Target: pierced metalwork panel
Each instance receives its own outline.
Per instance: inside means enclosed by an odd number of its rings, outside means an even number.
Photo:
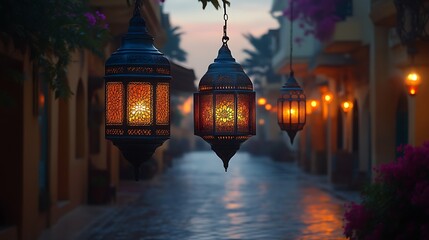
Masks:
[[[128,131],[127,129],[127,134],[130,135],[142,135],[147,136],[152,134],[152,131],[148,129],[129,129]]]
[[[105,132],[108,135],[124,135],[124,130],[120,129],[106,129]]]
[[[156,130],[156,135],[167,136],[171,135],[170,134],[170,131],[165,129],[160,129],[162,130]]]
[[[123,84],[119,82],[108,82],[106,85],[106,124],[109,125],[122,125],[123,121],[123,109],[124,89]]]
[[[165,83],[158,83],[156,87],[156,124],[161,125],[168,125],[170,120],[170,111],[169,106],[170,108],[169,100],[170,102],[169,95],[170,97],[169,90],[169,84]]]
[[[199,120],[201,124],[201,131],[204,132],[212,132],[213,130],[213,95],[200,95],[200,118]]]
[[[237,97],[237,130],[240,132],[249,132],[249,121],[251,117],[250,114],[250,96],[246,94],[238,94]]]
[[[216,97],[215,121],[216,125],[216,131],[217,133],[222,132],[234,132],[235,118],[235,103],[234,94],[217,94]]]

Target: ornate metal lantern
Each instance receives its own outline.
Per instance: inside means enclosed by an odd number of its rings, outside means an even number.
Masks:
[[[294,73],[292,69],[292,57],[293,43],[292,39],[293,35],[293,1],[290,1],[291,6],[290,29],[290,74],[288,79],[285,84],[281,89],[281,95],[278,99],[277,104],[277,115],[278,123],[281,129],[282,130],[287,132],[290,138],[292,144],[297,132],[303,129],[306,122],[306,97],[302,89],[297,82],[294,76]]]
[[[136,0],[133,16],[130,21],[128,32],[122,39],[122,44],[118,50],[112,54],[105,64],[105,137],[113,142],[121,151],[124,156],[134,167],[136,181],[139,177],[139,168],[142,162],[149,159],[157,148],[170,137],[170,105],[169,101],[170,95],[170,63],[153,45],[153,38],[147,31],[144,19],[140,16],[140,1]]]
[[[292,144],[298,130],[299,131],[302,130],[306,122],[306,97],[302,89],[297,82],[292,71],[286,83],[281,89],[281,95],[277,102],[277,113],[278,123],[281,129],[282,130],[287,132],[289,136]]]
[[[201,137],[210,144],[212,149],[222,160],[224,165],[225,171],[227,171],[229,161],[238,150],[241,144],[256,133],[255,95],[252,82],[232,56],[227,44],[226,27],[227,16],[225,11],[225,22],[223,44],[220,49],[217,57],[209,67],[207,72],[202,78],[199,84],[199,91],[194,94],[194,134]],[[224,9],[226,9],[225,2],[224,3]]]

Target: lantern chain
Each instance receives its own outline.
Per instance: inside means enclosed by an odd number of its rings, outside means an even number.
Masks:
[[[227,35],[227,22],[229,17],[226,10],[227,3],[226,5],[226,0],[223,0],[224,16],[223,14],[224,22],[225,22],[223,28],[223,35],[224,33],[222,40],[223,44],[226,45],[227,45],[228,40],[229,42],[229,37]]]
[[[135,5],[133,16],[140,16],[141,14],[141,9],[142,1],[140,0],[135,0]]]
[[[290,71],[293,76],[292,58],[293,50],[293,42],[292,44],[293,38],[293,23],[294,17],[293,1],[295,0],[290,0],[290,9],[291,13],[290,24]]]

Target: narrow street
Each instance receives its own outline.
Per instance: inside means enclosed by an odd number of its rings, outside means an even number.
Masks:
[[[217,239],[342,239],[342,215],[344,202],[311,184],[293,163],[278,163],[265,158],[253,157],[245,153],[239,153],[231,160],[229,170],[225,174],[221,161],[211,152],[198,152],[185,155],[182,159],[174,159],[174,166],[165,173],[149,182],[140,182],[135,185],[136,191],[141,193],[134,201],[95,223],[80,235],[80,239]]]

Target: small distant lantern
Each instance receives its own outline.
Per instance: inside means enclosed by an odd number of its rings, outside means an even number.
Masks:
[[[406,79],[405,81],[405,85],[406,85],[408,90],[408,94],[411,96],[415,96],[417,94],[418,88],[421,83],[421,79],[419,75],[415,72],[412,72],[408,74]]]
[[[268,111],[272,110],[272,105],[270,104],[266,104],[265,107],[266,110]]]
[[[333,101],[333,94],[329,92],[328,92],[323,95],[323,99],[325,102],[329,104],[330,103]]]
[[[142,162],[150,159],[157,147],[163,144],[170,136],[170,106],[169,102],[170,94],[170,62],[153,45],[153,37],[149,35],[144,19],[140,16],[140,2],[136,0],[134,14],[130,21],[128,32],[122,39],[122,44],[118,50],[112,54],[105,64],[105,137],[118,147],[124,156],[134,167],[136,181],[139,177],[139,168]]]
[[[267,102],[268,101],[264,98],[262,97],[258,99],[258,105],[260,106],[264,106]]]
[[[294,76],[294,72],[292,68],[293,64],[292,51],[293,53],[293,12],[293,1],[290,1],[290,9],[291,13],[290,22],[290,56],[289,60],[290,64],[290,73],[289,77],[284,86],[280,89],[281,95],[277,101],[277,114],[278,124],[282,130],[287,132],[290,138],[291,143],[293,144],[294,139],[298,131],[302,130],[306,122],[306,97],[303,90],[299,85]]]
[[[297,132],[303,129],[306,122],[306,97],[302,89],[297,82],[292,71],[287,81],[281,90],[281,95],[277,103],[277,111],[278,123],[281,129],[282,130],[287,132],[290,138],[292,144]]]
[[[312,100],[308,102],[307,110],[307,114],[311,114],[314,110],[315,112],[319,106],[319,101],[315,100]]]
[[[347,113],[348,112],[353,108],[353,103],[350,101],[343,101],[341,105],[343,112]]]
[[[251,137],[256,134],[256,100],[252,82],[243,70],[242,66],[235,61],[228,46],[227,25],[228,16],[226,13],[226,1],[223,1],[224,15],[225,24],[224,27],[224,35],[222,39],[222,45],[214,62],[209,66],[208,70],[199,83],[199,91],[194,94],[194,134],[201,137],[210,144],[213,151],[222,159],[225,171],[227,171],[229,160],[233,157],[240,147],[242,143]]]

